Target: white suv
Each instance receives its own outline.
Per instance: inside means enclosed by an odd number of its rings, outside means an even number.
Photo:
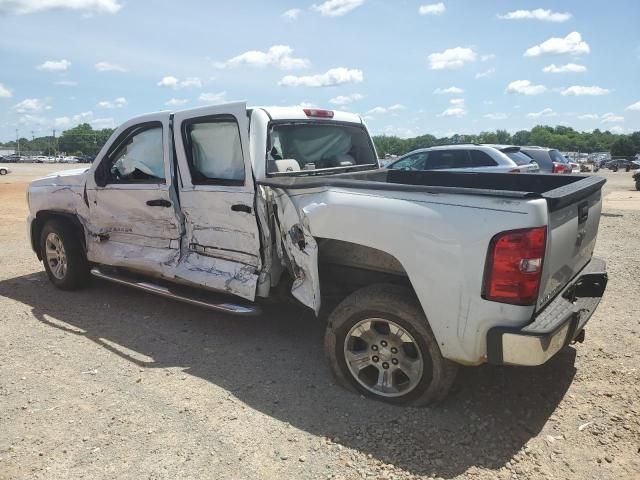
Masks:
[[[411,151],[391,164],[386,168],[401,170],[449,170],[478,171],[498,173],[503,172],[520,172],[535,173],[539,172],[539,166],[529,157],[520,151],[519,147],[505,146],[496,146],[472,144],[457,144],[432,147]]]

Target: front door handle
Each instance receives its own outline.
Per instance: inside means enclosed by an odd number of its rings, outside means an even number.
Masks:
[[[250,206],[242,204],[236,204],[231,206],[231,210],[234,211],[238,211],[247,213],[251,213],[252,212],[252,208]]]
[[[145,203],[149,206],[167,207],[171,207],[172,205],[173,204],[169,201],[164,199],[155,199],[153,200],[149,200]]]

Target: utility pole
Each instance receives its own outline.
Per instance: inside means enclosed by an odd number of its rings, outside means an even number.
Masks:
[[[56,139],[55,135],[56,131],[57,130],[53,129],[53,144],[54,156],[54,160],[55,162],[56,152]]]
[[[18,158],[20,155],[20,151],[19,136],[19,132],[17,128],[16,130],[16,143],[17,147],[16,151]]]

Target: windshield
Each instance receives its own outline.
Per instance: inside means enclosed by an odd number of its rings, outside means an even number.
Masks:
[[[274,124],[270,131],[267,158],[267,174],[295,174],[295,172],[334,169],[340,170],[351,167],[364,166],[371,166],[378,167],[376,155],[368,134],[364,127],[336,123],[297,122]]]

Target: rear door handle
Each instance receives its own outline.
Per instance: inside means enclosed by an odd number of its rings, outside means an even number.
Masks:
[[[173,204],[169,201],[164,199],[155,199],[153,200],[149,200],[145,203],[149,206],[167,207],[171,207],[172,205]]]
[[[252,208],[250,206],[242,204],[236,204],[231,206],[231,210],[234,211],[238,211],[247,213],[251,213],[252,212]]]

